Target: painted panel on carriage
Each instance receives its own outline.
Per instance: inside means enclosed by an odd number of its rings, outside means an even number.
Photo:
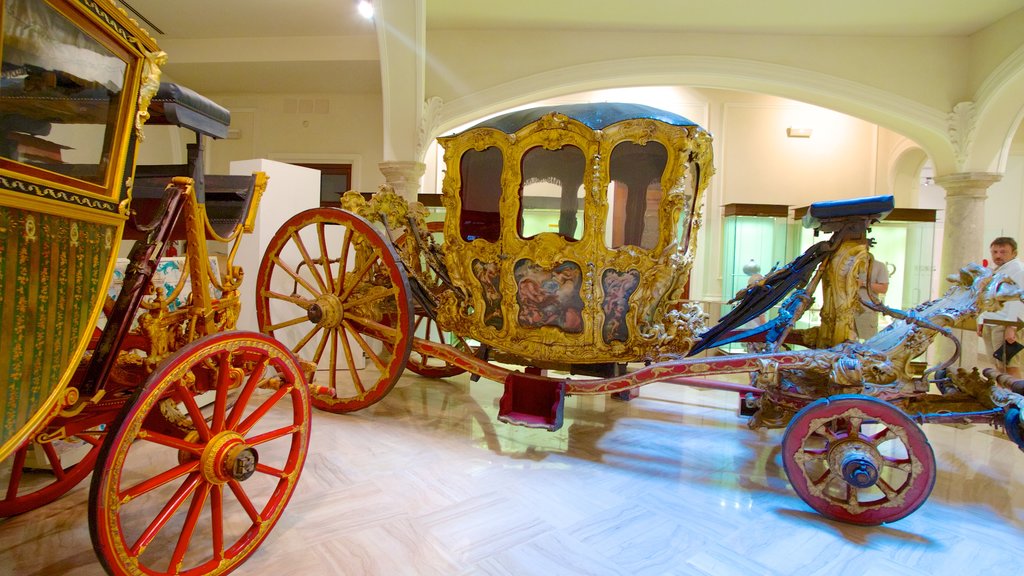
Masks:
[[[548,269],[536,264],[533,260],[524,258],[516,262],[514,272],[519,313],[518,319],[520,327],[533,328],[545,326],[554,326],[568,333],[583,333],[583,309],[584,303],[580,295],[582,283],[582,270],[576,262],[561,262]]]
[[[0,313],[0,334],[4,334],[4,343],[0,348],[0,430],[0,439],[10,439],[43,407],[48,398],[61,383],[65,371],[76,361],[75,354],[82,340],[93,331],[88,321],[102,289],[101,285],[112,246],[115,227],[36,212],[0,206]]]
[[[604,296],[602,303],[602,309],[604,317],[604,323],[602,327],[602,335],[605,343],[616,341],[628,342],[629,330],[626,321],[626,316],[629,310],[629,299],[638,287],[640,279],[640,273],[635,269],[623,272],[612,269],[606,269],[602,275],[602,289]]]
[[[494,262],[485,262],[474,258],[472,265],[472,270],[474,275],[480,283],[485,307],[483,321],[484,325],[490,326],[500,330],[504,325],[504,318],[501,308],[502,297],[500,287],[500,266]]]

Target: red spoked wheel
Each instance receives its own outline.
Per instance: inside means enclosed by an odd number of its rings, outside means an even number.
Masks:
[[[270,533],[295,489],[307,452],[310,430],[309,389],[294,355],[279,343],[260,333],[231,332],[212,335],[187,345],[161,363],[121,414],[119,429],[111,430],[103,444],[90,492],[90,530],[99,558],[110,574],[226,574],[246,560]],[[210,404],[202,407],[198,395],[211,396]]]
[[[0,486],[7,487],[0,497],[0,517],[8,517],[28,512],[56,500],[78,484],[92,472],[103,440],[103,426],[97,426],[85,431],[53,441],[40,442],[37,435],[31,438],[4,461],[0,474]]]
[[[470,355],[475,352],[463,337],[442,328],[435,319],[430,316],[420,303],[414,301],[414,325],[413,332],[415,337],[433,343],[440,343],[455,347]],[[432,356],[414,345],[411,351],[406,367],[413,372],[424,377],[437,378],[451,377],[463,373],[464,369]],[[426,291],[434,295],[446,289],[432,267],[428,264],[426,255],[419,253],[418,248],[413,245],[407,253],[415,253],[414,260],[411,265],[418,267],[413,273],[420,281]],[[442,235],[444,223],[435,221],[426,223],[426,229],[436,240]],[[408,233],[399,237],[395,244],[401,247],[412,241]]]
[[[290,219],[274,235],[261,262],[256,285],[256,311],[260,329],[285,343],[297,355],[318,365],[312,403],[319,409],[339,413],[362,409],[382,399],[395,384],[404,369],[412,347],[413,307],[408,280],[393,246],[366,219],[335,207],[306,210]]]
[[[790,483],[805,502],[826,517],[854,524],[875,525],[896,521],[910,514],[922,505],[931,493],[937,475],[934,453],[922,429],[899,409],[885,401],[862,395],[839,395],[814,401],[796,414],[784,433],[782,445],[783,465]]]

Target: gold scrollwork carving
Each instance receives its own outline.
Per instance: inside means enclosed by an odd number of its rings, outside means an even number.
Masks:
[[[168,59],[167,54],[162,51],[152,51],[144,50],[144,60],[142,78],[142,84],[140,88],[138,100],[138,107],[135,124],[136,132],[140,141],[144,140],[143,126],[148,121],[150,114],[148,109],[152,98],[158,93],[162,73],[160,67],[166,64]]]

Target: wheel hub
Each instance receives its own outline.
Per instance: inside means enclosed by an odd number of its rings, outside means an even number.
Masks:
[[[842,443],[834,447],[829,454],[829,465],[831,469],[839,473],[848,484],[860,489],[869,488],[877,483],[882,463],[882,457],[872,445],[855,440]]]
[[[231,480],[244,481],[251,477],[255,471],[259,460],[257,451],[246,443],[243,437],[235,432],[223,432],[212,439],[203,452],[201,470],[205,480],[213,484],[224,484]]]
[[[331,293],[319,296],[316,301],[307,311],[307,317],[312,322],[326,328],[334,328],[340,326],[344,316],[344,307],[340,299]]]

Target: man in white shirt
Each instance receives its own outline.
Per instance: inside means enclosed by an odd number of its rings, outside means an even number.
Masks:
[[[858,279],[859,286],[858,298],[871,302],[867,292],[869,289],[877,301],[882,301],[889,287],[889,273],[885,263],[871,258],[870,263],[870,274],[863,272],[859,274]],[[855,318],[855,327],[858,337],[863,340],[874,336],[878,331],[879,313],[872,309],[866,307],[861,304]]]
[[[978,317],[978,334],[983,337],[989,359],[1004,343],[1016,343],[1018,339],[1018,328],[1014,323],[1019,323],[1024,316],[1024,303],[1019,300],[1006,301],[1001,311],[984,313]],[[990,251],[994,272],[1007,276],[1019,286],[1024,287],[1024,265],[1017,258],[1017,242],[1011,237],[997,237],[990,245]],[[1021,378],[1024,366],[1024,351],[1017,354],[1006,363],[996,360],[996,364],[999,369],[1016,378]]]

